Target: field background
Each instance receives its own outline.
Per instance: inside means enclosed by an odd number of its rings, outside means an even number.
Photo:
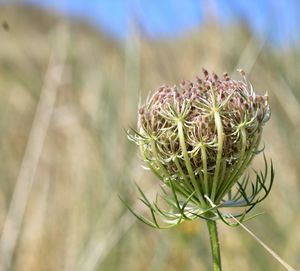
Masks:
[[[256,90],[261,93],[268,92],[272,109],[272,118],[265,128],[263,140],[267,157],[271,157],[275,163],[276,178],[273,190],[268,198],[251,213],[265,212],[260,217],[245,223],[250,229],[296,269],[300,267],[300,98],[300,44],[287,47],[275,47],[263,39],[257,38],[244,23],[236,23],[223,27],[214,20],[213,16],[207,16],[203,25],[176,38],[154,39],[147,38],[133,22],[133,32],[128,39],[119,42],[82,20],[68,19],[56,12],[20,5],[5,5],[0,7],[0,140],[0,270],[29,271],[58,271],[62,270],[147,271],[209,270],[211,261],[206,226],[202,221],[187,222],[174,229],[163,231],[154,230],[136,221],[119,200],[117,195],[121,195],[143,212],[143,207],[135,202],[137,197],[134,181],[138,182],[151,196],[157,185],[157,180],[150,174],[142,169],[136,146],[127,140],[125,131],[130,127],[135,127],[137,106],[140,96],[144,99],[149,91],[164,83],[178,83],[182,78],[191,79],[204,67],[219,73],[227,71],[237,78],[236,69],[241,67],[245,69]],[[240,228],[231,228],[219,223],[224,271],[285,270],[259,244]],[[257,156],[254,165],[259,168],[263,159]]]

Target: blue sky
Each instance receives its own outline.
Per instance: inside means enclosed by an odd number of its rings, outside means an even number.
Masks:
[[[254,32],[260,37],[266,36],[269,42],[275,45],[284,46],[300,40],[300,35],[298,29],[300,25],[300,20],[296,17],[300,17],[300,1],[294,0],[254,0],[250,1],[234,0],[214,0],[214,1],[202,0],[94,0],[24,0],[28,2],[41,6],[55,8],[66,14],[83,18],[97,25],[104,31],[116,38],[123,39],[128,35],[131,21],[136,22],[141,30],[148,36],[156,38],[174,36],[179,35],[189,30],[197,27],[203,22],[206,10],[210,8],[217,16],[218,21],[223,25],[240,19],[247,23]],[[206,3],[210,3],[209,8]]]

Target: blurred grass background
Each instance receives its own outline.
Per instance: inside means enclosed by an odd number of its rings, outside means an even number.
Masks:
[[[263,141],[266,147],[265,154],[273,159],[276,171],[276,181],[270,196],[251,213],[265,212],[261,216],[245,224],[296,269],[300,267],[300,200],[299,196],[300,152],[300,108],[299,45],[287,48],[274,48],[265,41],[257,39],[245,24],[233,24],[224,28],[208,16],[203,26],[177,38],[156,40],[147,38],[136,28],[124,42],[119,42],[103,34],[96,28],[83,21],[67,19],[58,13],[21,5],[1,5],[0,10],[1,27],[0,32],[0,207],[1,255],[0,270],[30,271],[47,270],[64,270],[147,271],[209,270],[211,261],[206,226],[202,221],[187,222],[174,229],[165,231],[154,230],[136,221],[118,199],[119,193],[143,212],[143,207],[136,200],[135,180],[152,195],[157,184],[156,178],[142,169],[136,146],[127,140],[125,130],[136,125],[136,111],[140,96],[144,99],[149,91],[164,83],[178,83],[182,78],[191,79],[204,67],[219,73],[227,71],[237,78],[236,68],[244,68],[257,91],[269,93],[272,110],[272,119],[266,126]],[[219,223],[224,270],[285,270],[246,233],[240,228],[233,229]],[[256,167],[260,167],[261,157],[255,160]]]

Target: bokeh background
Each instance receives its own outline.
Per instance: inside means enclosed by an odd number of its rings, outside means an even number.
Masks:
[[[79,1],[30,0],[24,1],[0,1],[0,233],[0,270],[29,271],[90,271],[94,270],[115,271],[146,271],[210,270],[210,251],[205,223],[198,221],[185,223],[174,229],[163,231],[154,230],[137,221],[118,199],[119,194],[141,212],[146,211],[138,201],[134,182],[139,183],[151,198],[157,187],[157,180],[142,168],[136,145],[127,140],[126,129],[136,126],[136,113],[139,99],[145,99],[149,91],[164,83],[177,83],[182,79],[192,79],[204,67],[219,73],[227,71],[238,79],[236,68],[244,68],[258,93],[268,92],[272,109],[272,118],[265,128],[263,140],[266,155],[274,160],[276,177],[272,194],[251,213],[265,213],[245,224],[250,229],[296,269],[300,268],[300,79],[300,3],[295,0],[262,1],[190,0],[186,1],[126,0]],[[260,245],[241,228],[231,228],[219,223],[224,270],[285,270]],[[257,156],[253,167],[260,168],[262,160]]]

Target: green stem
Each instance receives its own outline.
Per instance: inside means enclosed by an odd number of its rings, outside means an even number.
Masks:
[[[217,202],[222,199],[225,194],[231,189],[234,184],[244,172],[244,168],[245,170],[251,162],[255,155],[255,151],[254,153],[253,150],[257,150],[258,146],[260,142],[261,135],[257,136],[256,137],[253,141],[250,148],[249,147],[249,151],[244,154],[243,162],[238,169],[238,170],[236,173],[234,169],[234,174],[231,174],[231,176],[229,176],[229,180],[225,183],[225,187],[224,187],[221,189],[220,190],[219,196],[216,201]]]
[[[213,264],[213,271],[222,271],[221,264],[220,247],[218,237],[217,226],[216,221],[207,220],[207,225],[210,237],[210,241],[212,254]]]
[[[184,181],[186,186],[188,187],[192,194],[193,188],[186,176],[181,167],[177,157],[174,160],[174,162],[178,171],[179,171],[180,176],[182,177]]]
[[[217,109],[215,109],[214,113],[215,123],[217,131],[218,145],[217,153],[217,157],[215,171],[212,187],[211,200],[215,201],[216,191],[216,190],[218,183],[221,160],[222,160],[223,144],[224,137],[223,134],[223,127],[220,114],[219,113]]]
[[[184,159],[188,173],[197,195],[202,206],[205,206],[205,202],[203,198],[202,194],[200,190],[199,185],[196,181],[194,173],[191,165],[186,146],[185,141],[183,130],[183,124],[181,120],[178,120],[177,126],[178,128],[178,133],[179,137],[180,145]]]
[[[201,154],[203,166],[204,181],[205,193],[208,197],[209,190],[208,185],[208,176],[207,165],[207,161],[206,148],[203,142],[201,142]]]

